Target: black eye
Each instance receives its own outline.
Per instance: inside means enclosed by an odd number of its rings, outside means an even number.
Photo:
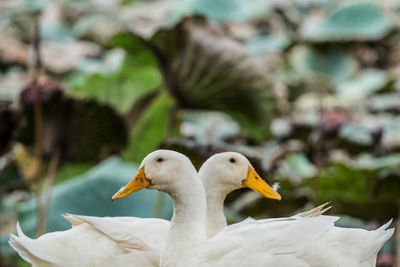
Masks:
[[[231,159],[229,160],[231,163],[235,163],[237,161],[233,158],[229,158]]]
[[[160,157],[160,158],[157,159],[157,162],[162,162],[164,159]]]

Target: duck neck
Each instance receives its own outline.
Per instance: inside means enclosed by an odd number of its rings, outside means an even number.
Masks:
[[[177,190],[170,194],[174,205],[174,210],[167,239],[167,244],[161,257],[160,266],[164,267],[179,266],[185,266],[187,257],[192,254],[196,247],[206,240],[205,226],[206,204],[204,189],[200,179],[192,179],[194,180],[190,187],[183,190]]]
[[[206,226],[207,238],[211,238],[218,232],[223,229],[227,225],[226,218],[224,214],[224,201],[228,192],[222,192],[218,190],[214,190],[210,188],[206,190],[207,207]]]

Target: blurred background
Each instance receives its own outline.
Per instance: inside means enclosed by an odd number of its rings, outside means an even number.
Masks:
[[[226,216],[231,223],[243,220],[249,216],[256,218],[287,216],[329,201],[332,208],[328,213],[342,216],[338,226],[374,229],[393,217],[397,225],[400,211],[400,45],[400,0],[352,1],[328,0],[186,0],[1,0],[0,5],[0,225],[1,240],[0,266],[28,266],[10,248],[7,241],[18,220],[26,233],[32,238],[47,232],[71,228],[61,214],[70,213],[98,216],[134,216],[171,218],[173,205],[167,195],[144,189],[131,197],[111,203],[111,195],[133,176],[143,157],[157,148],[173,149],[187,154],[198,168],[211,154],[224,151],[239,151],[249,158],[257,171],[271,184],[279,183],[282,202],[268,200],[246,189],[231,193],[226,200]],[[396,242],[395,237],[383,247],[377,266],[400,266],[400,260],[396,258]]]

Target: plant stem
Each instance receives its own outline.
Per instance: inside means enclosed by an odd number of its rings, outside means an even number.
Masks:
[[[400,267],[400,233],[399,229],[400,225],[400,217],[398,217],[395,229],[394,239],[395,239],[396,250],[395,261],[395,265],[393,266]],[[398,216],[400,216],[400,203],[398,203]]]
[[[38,235],[40,235],[44,234],[46,229],[47,223],[48,212],[50,204],[51,198],[51,190],[53,186],[55,178],[59,164],[60,158],[60,153],[58,149],[52,156],[50,162],[45,180],[44,188],[43,189],[42,193],[45,192],[42,195],[42,199],[41,203],[42,211],[41,217],[42,216],[41,224],[38,224]]]
[[[35,18],[34,32],[33,45],[35,53],[35,59],[33,75],[33,79],[34,83],[33,82],[34,98],[34,119],[35,127],[34,132],[35,130],[34,143],[34,155],[37,159],[42,160],[43,144],[43,124],[42,109],[38,81],[40,74],[41,70],[40,47],[40,31],[39,18],[38,14]]]
[[[156,91],[152,92],[144,96],[137,101],[126,114],[125,116],[125,120],[129,130],[133,129],[140,118],[141,116],[151,103],[159,94],[160,89]]]
[[[36,181],[36,186],[35,190],[37,210],[36,212],[37,216],[37,236],[39,236],[44,232],[42,231],[44,223],[42,202],[40,197],[41,193],[41,178],[40,180],[41,171],[43,148],[43,120],[42,107],[40,97],[39,87],[38,80],[40,76],[41,68],[42,64],[40,52],[40,15],[36,13],[34,20],[34,28],[33,45],[35,57],[34,67],[33,72],[33,79],[34,101],[34,156],[38,161],[39,166],[38,171],[34,180]]]
[[[164,140],[168,140],[170,138],[174,135],[174,127],[176,127],[176,123],[177,117],[176,119],[177,113],[177,106],[175,103],[169,108],[168,113],[167,127]]]
[[[316,206],[318,203],[319,176],[322,170],[323,160],[324,152],[323,154],[324,144],[324,138],[323,134],[321,130],[321,125],[323,121],[324,111],[325,113],[324,102],[324,97],[326,93],[324,89],[327,85],[323,76],[316,75],[315,82],[313,85],[315,88],[318,95],[318,114],[319,118],[317,126],[315,128],[317,135],[317,139],[313,144],[312,161],[316,168],[316,172],[312,180],[312,188],[315,194],[314,203]]]

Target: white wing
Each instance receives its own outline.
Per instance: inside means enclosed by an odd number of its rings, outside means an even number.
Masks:
[[[334,222],[339,218],[332,216],[318,216],[316,217],[299,217],[295,220],[289,219],[273,220],[247,221],[227,227],[200,247],[195,257],[195,266],[277,266],[320,267],[375,266],[376,254],[384,243],[393,233],[393,229],[386,230],[388,224],[375,231],[369,231],[358,229],[348,229],[335,227]]]
[[[74,228],[64,231],[48,233],[36,239],[31,239],[24,234],[18,224],[17,227],[18,236],[11,235],[10,240],[10,244],[19,254],[23,259],[35,266],[126,266],[127,262],[131,266],[158,266],[160,255],[164,245],[169,226],[169,222],[161,219],[144,219],[131,217],[107,218],[73,215],[65,215],[69,220],[73,222]]]
[[[141,239],[139,240],[144,240],[149,247],[162,251],[165,245],[166,239],[169,229],[170,222],[164,219],[150,218],[126,217],[99,217],[67,214],[63,216],[75,226],[85,223],[89,224],[95,229],[103,233],[111,239],[121,243],[127,243],[129,247],[130,240]]]
[[[369,231],[363,229],[347,228],[333,227],[326,233],[319,238],[313,247],[313,250],[308,252],[306,256],[312,258],[314,254],[324,255],[327,260],[333,259],[337,266],[352,266],[375,267],[377,254],[387,240],[393,235],[394,229],[387,229],[391,222],[390,221],[377,230]]]

